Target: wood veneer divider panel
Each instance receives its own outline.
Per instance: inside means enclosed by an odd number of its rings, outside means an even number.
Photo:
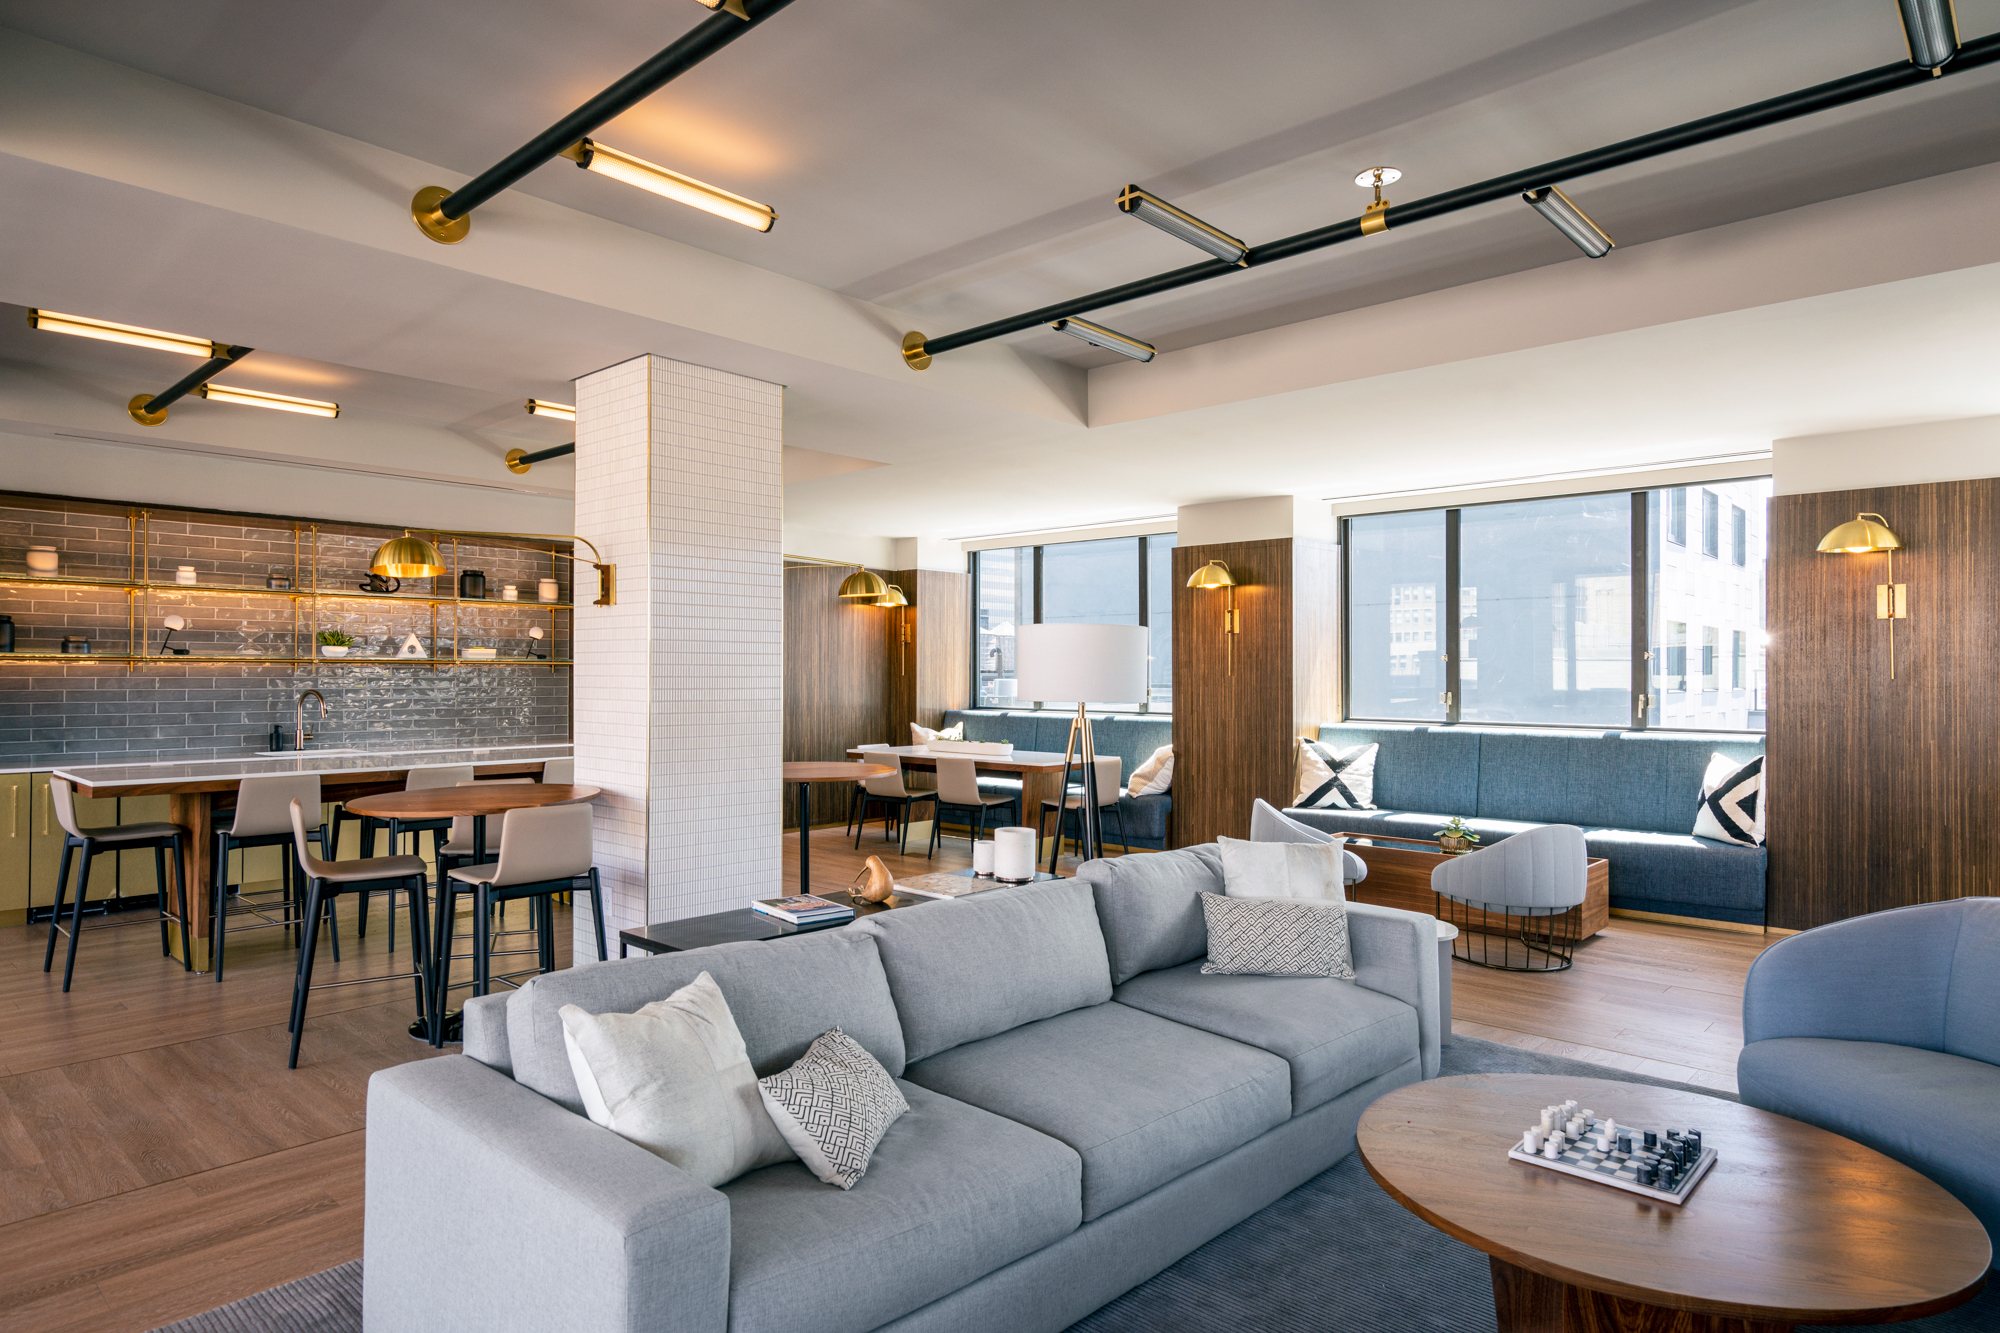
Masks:
[[[1993,816],[2000,799],[2000,736],[1992,680],[2000,652],[2000,575],[2000,478],[1776,497],[1772,503],[1769,773],[1766,782],[1769,857],[1768,925],[1795,930],[1886,908],[1995,892],[2000,847],[1993,835]],[[1880,512],[1906,544],[1895,556],[1895,580],[1909,587],[1909,617],[1895,622],[1896,679],[1889,678],[1889,623],[1875,618],[1875,586],[1888,580],[1884,556],[1819,555],[1815,547],[1826,531],[1862,511]]]
[[[971,643],[970,574],[945,571],[920,570],[915,573],[916,614],[913,618],[912,668],[917,680],[916,716],[912,720],[934,728],[942,723],[944,712],[970,707]]]
[[[850,567],[796,565],[785,567],[784,715],[784,761],[841,760],[851,745],[888,741],[894,672],[894,619],[875,606],[842,602],[837,595],[840,583],[854,570]],[[845,784],[819,784],[813,792],[815,824],[845,820],[852,790]],[[786,791],[784,827],[796,827],[796,792]],[[897,580],[893,572],[877,570],[888,582]]]

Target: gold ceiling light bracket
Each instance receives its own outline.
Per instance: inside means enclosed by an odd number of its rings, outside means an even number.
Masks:
[[[1211,560],[1196,570],[1187,581],[1187,588],[1206,590],[1222,589],[1226,591],[1226,603],[1223,621],[1227,659],[1226,674],[1233,675],[1233,640],[1240,632],[1239,612],[1234,605],[1234,589],[1238,584],[1225,560]]]
[[[1388,226],[1387,210],[1391,207],[1391,202],[1383,197],[1382,191],[1384,184],[1392,184],[1401,179],[1401,170],[1391,167],[1378,166],[1363,171],[1354,178],[1354,183],[1359,186],[1373,189],[1373,200],[1365,209],[1360,221],[1360,229],[1363,235],[1373,235],[1385,231]]]
[[[379,547],[369,566],[369,572],[397,578],[435,577],[449,573],[449,568],[435,546],[417,534],[421,532],[436,536],[499,538],[534,541],[567,541],[584,545],[590,549],[593,567],[599,575],[599,594],[592,604],[600,606],[614,605],[616,600],[616,565],[604,562],[594,543],[574,534],[532,534],[508,532],[416,529],[406,529],[403,537],[393,539]],[[576,563],[574,553],[554,552]]]
[[[745,7],[744,0],[697,0],[698,3],[711,10],[720,10],[747,22],[751,19]]]
[[[466,238],[470,230],[470,212],[455,219],[443,215],[440,206],[453,192],[446,187],[428,186],[416,191],[411,204],[411,215],[419,229],[432,240],[442,244],[455,244]]]
[[[143,393],[133,397],[128,404],[128,412],[139,424],[147,426],[159,426],[168,419],[168,409],[164,407],[150,411],[146,409],[157,395],[150,393]]]
[[[1889,653],[1890,679],[1896,678],[1894,620],[1908,618],[1907,585],[1893,582],[1893,552],[1904,545],[1881,514],[1862,512],[1854,520],[1840,524],[1825,535],[1817,547],[1819,553],[1851,554],[1858,555],[1880,552],[1886,555],[1888,582],[1876,585],[1876,618],[1889,621]]]
[[[926,347],[926,336],[920,332],[912,331],[905,334],[901,346],[902,357],[910,368],[917,371],[926,370],[932,363],[933,357]]]

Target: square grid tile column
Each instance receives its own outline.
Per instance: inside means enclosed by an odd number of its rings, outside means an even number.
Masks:
[[[592,540],[618,569],[618,605],[578,608],[573,725],[578,781],[604,788],[596,819],[596,860],[603,880],[607,938],[614,958],[620,928],[734,908],[779,892],[781,871],[782,635],[782,386],[655,356],[641,356],[577,380],[576,531]],[[575,936],[579,960],[595,955],[586,906],[580,899]],[[593,586],[586,569],[578,588]]]

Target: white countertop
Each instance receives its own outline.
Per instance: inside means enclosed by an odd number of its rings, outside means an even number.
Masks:
[[[87,786],[185,781],[215,781],[284,773],[341,773],[468,763],[476,765],[543,761],[572,755],[571,743],[436,749],[393,749],[341,752],[293,751],[282,757],[259,757],[253,754],[229,758],[137,764],[52,767],[54,774]]]

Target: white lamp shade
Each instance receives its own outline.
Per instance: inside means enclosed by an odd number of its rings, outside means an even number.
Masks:
[[[1142,626],[1091,624],[1024,624],[1018,627],[1015,676],[1019,699],[1085,703],[1143,702],[1147,697],[1147,661],[1149,630]]]

